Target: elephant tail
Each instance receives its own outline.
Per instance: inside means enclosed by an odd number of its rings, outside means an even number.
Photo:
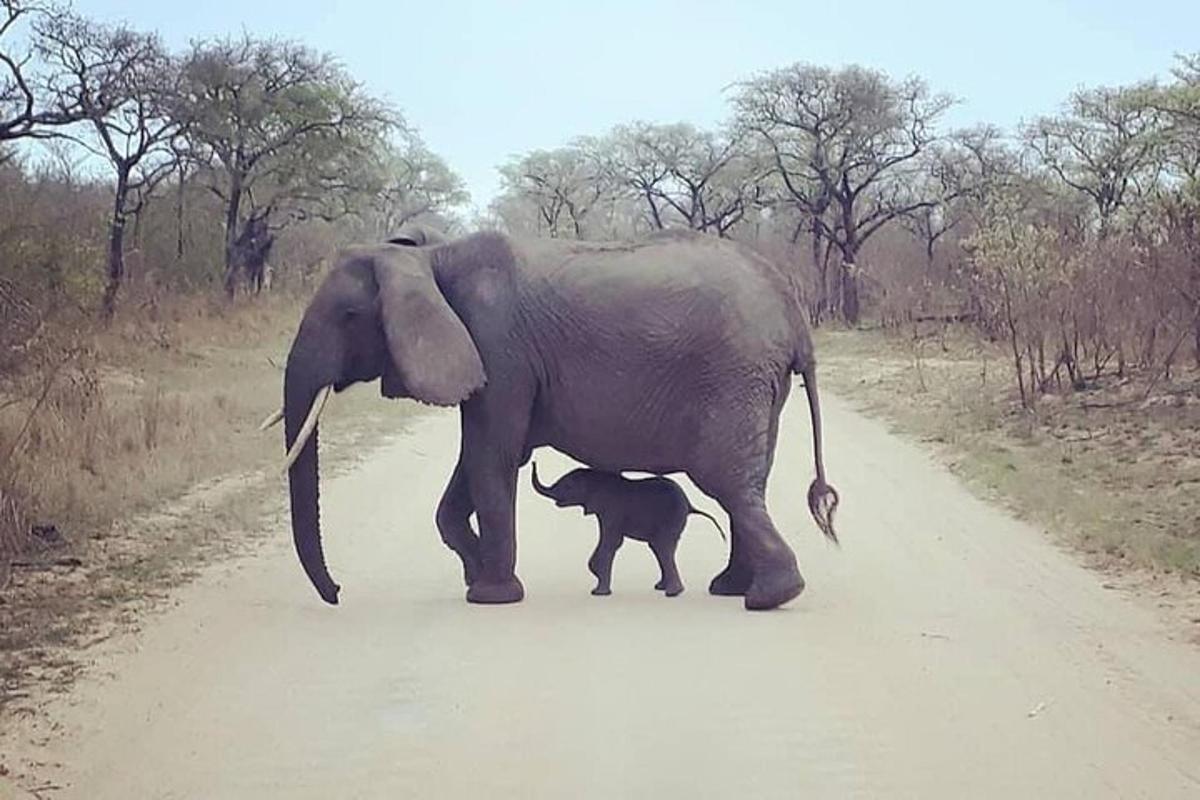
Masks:
[[[722,527],[717,519],[708,513],[702,510],[696,508],[689,503],[688,508],[688,513],[702,516],[710,520],[717,529],[723,541],[727,541],[726,535]]]
[[[808,490],[807,499],[810,513],[821,531],[830,542],[839,544],[833,521],[834,515],[840,500],[838,493],[834,487],[827,483],[823,461],[822,440],[822,422],[819,395],[817,387],[815,361],[811,354],[811,344],[808,344],[808,354],[804,356],[797,356],[792,369],[803,377],[811,419],[814,459],[816,475]]]

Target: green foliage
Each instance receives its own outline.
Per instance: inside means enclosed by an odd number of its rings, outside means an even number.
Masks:
[[[187,155],[209,186],[225,203],[225,287],[232,293],[240,265],[234,243],[250,220],[264,220],[274,229],[311,218],[334,220],[358,212],[383,191],[387,178],[379,168],[391,132],[401,125],[399,115],[367,95],[333,58],[292,42],[256,39],[246,36],[196,43],[182,65],[182,90],[172,112],[186,127],[189,144]]]

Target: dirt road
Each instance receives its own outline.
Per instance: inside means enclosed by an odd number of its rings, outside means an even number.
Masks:
[[[1171,640],[1148,609],[1112,591],[1033,530],[973,497],[922,453],[830,398],[826,414],[830,473],[842,495],[840,552],[825,545],[803,508],[810,468],[806,406],[794,398],[786,415],[770,500],[775,519],[796,548],[809,590],[784,610],[754,615],[737,600],[707,596],[706,582],[723,564],[725,547],[707,521],[693,517],[679,552],[687,593],[669,601],[650,589],[657,575],[648,549],[631,542],[618,554],[612,597],[592,598],[585,562],[595,537],[594,522],[533,496],[522,473],[519,568],[528,598],[516,607],[472,607],[463,602],[459,567],[433,531],[432,510],[452,461],[458,424],[450,412],[429,415],[355,471],[326,482],[322,491],[330,567],[344,589],[340,608],[322,606],[302,575],[283,529],[258,555],[212,569],[138,637],[103,648],[95,674],[50,710],[62,731],[34,750],[22,740],[23,756],[38,758],[57,798],[540,798],[1047,797],[1200,798],[1200,650]],[[558,476],[567,462],[545,451],[538,459],[546,476]]]

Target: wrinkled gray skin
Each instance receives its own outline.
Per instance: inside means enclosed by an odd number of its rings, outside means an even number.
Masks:
[[[689,515],[698,514],[711,520],[725,539],[724,531],[714,517],[692,506],[682,488],[672,480],[661,476],[641,479],[628,479],[618,474],[586,469],[574,469],[549,487],[541,484],[534,461],[531,479],[534,489],[543,496],[553,499],[558,507],[581,506],[585,515],[596,515],[599,528],[599,540],[587,566],[598,581],[592,595],[611,595],[611,574],[614,557],[625,538],[646,542],[657,560],[662,577],[654,587],[672,598],[685,590],[675,562],[675,551]]]
[[[730,564],[709,585],[714,594],[743,596],[747,609],[769,609],[797,597],[804,585],[794,556],[769,517],[763,497],[775,449],[779,418],[795,372],[803,375],[812,416],[816,477],[809,489],[810,512],[830,540],[837,493],[826,484],[820,446],[820,413],[811,343],[794,287],[776,266],[734,243],[691,232],[664,232],[636,242],[606,243],[529,240],[486,232],[439,244],[401,236],[393,242],[345,250],[308,305],[288,358],[284,391],[285,440],[291,447],[319,389],[381,379],[381,394],[460,408],[461,434],[458,460],[436,512],[441,538],[462,560],[468,602],[503,603],[522,600],[523,588],[515,573],[515,496],[517,472],[538,446],[551,446],[596,470],[686,474],[700,490],[716,500],[731,518]],[[336,604],[339,590],[325,567],[319,528],[317,432],[312,433],[289,472],[293,537],[301,563],[323,600]],[[468,519],[476,514],[478,534]]]

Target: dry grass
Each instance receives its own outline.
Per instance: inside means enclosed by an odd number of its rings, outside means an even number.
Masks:
[[[61,341],[48,346],[10,388],[16,401],[0,413],[0,480],[32,524],[53,525],[67,537],[147,506],[216,471],[227,454],[238,464],[257,447],[243,438],[230,435],[247,430],[247,415],[279,401],[278,371],[267,362],[280,351],[287,322],[296,318],[295,305],[278,299],[253,307],[247,304],[227,310],[207,300],[181,300],[174,304],[166,321],[157,313],[123,318],[111,329],[61,331]]]
[[[1009,364],[1002,349],[959,331],[896,336],[877,331],[823,331],[817,337],[825,383],[866,411],[889,420],[899,430],[937,445],[954,470],[975,487],[1002,501],[1024,517],[1053,530],[1106,566],[1121,564],[1200,577],[1200,374],[1187,371],[1155,384],[1147,396],[1152,376],[1107,379],[1085,391],[1043,397],[1032,412],[1022,411],[1013,391]]]
[[[175,300],[168,307],[140,308],[107,329],[62,330],[26,372],[7,381],[8,398],[0,397],[0,705],[24,693],[31,682],[64,686],[78,669],[73,650],[135,620],[139,601],[160,596],[164,589],[189,576],[204,559],[227,553],[264,528],[263,509],[284,499],[274,469],[283,452],[278,429],[259,434],[256,424],[281,402],[282,362],[302,306],[295,298],[274,297],[230,306],[209,299]],[[331,469],[382,430],[393,431],[416,406],[381,402],[369,388],[344,394],[326,419],[322,450]]]

